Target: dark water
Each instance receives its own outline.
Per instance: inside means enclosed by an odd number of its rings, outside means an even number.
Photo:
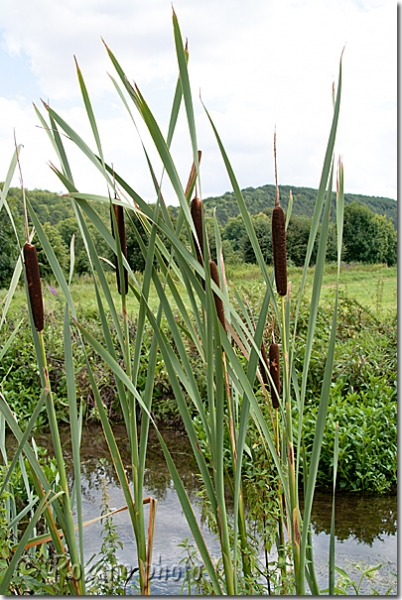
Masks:
[[[360,590],[360,594],[372,594],[371,585],[382,595],[392,585],[391,595],[396,593],[397,551],[397,495],[377,497],[343,493],[336,496],[336,565],[343,569],[358,582],[360,576],[359,568],[353,565],[383,565],[371,581],[366,578]],[[156,437],[151,430],[144,494],[152,496],[158,501],[153,556],[152,595],[167,595],[180,593],[184,578],[184,565],[179,562],[185,557],[184,550],[177,545],[185,539],[192,537]],[[110,460],[107,446],[100,428],[91,427],[83,431],[82,456],[83,521],[99,516],[102,494],[101,482],[107,481],[111,509],[123,507],[125,502]],[[321,590],[328,586],[328,563],[331,510],[331,497],[328,493],[316,492],[312,515],[314,553],[318,580]],[[192,503],[197,519],[202,523],[200,502],[197,492],[199,488],[196,472],[186,440],[182,434],[167,429],[164,436],[173,455]],[[136,568],[136,545],[128,513],[124,511],[113,517],[124,549],[118,551],[118,559],[128,567]],[[85,550],[88,557],[100,550],[102,525],[98,522],[85,528]],[[123,459],[129,471],[130,458],[124,428],[117,426],[114,430]],[[219,557],[219,545],[212,533],[204,523],[200,525],[211,555]],[[63,447],[67,458],[71,453],[67,434],[63,441]],[[48,446],[47,436],[37,436],[36,440],[40,445]],[[276,557],[274,551],[268,559],[272,560]]]

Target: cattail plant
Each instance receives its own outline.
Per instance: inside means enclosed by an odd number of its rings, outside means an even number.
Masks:
[[[189,212],[190,188],[185,193],[169,151],[182,100],[185,107],[194,155],[198,147],[191,91],[187,68],[188,56],[174,12],[173,21],[179,74],[166,141],[138,86],[132,86],[113,53],[107,48],[124,90],[133,102],[153,140],[180,205],[178,228],[174,227],[167,214],[160,216],[119,176],[119,184],[153,224],[151,234],[156,242],[148,245],[149,260],[142,285],[133,281],[133,288],[140,303],[140,320],[148,319],[154,333],[155,348],[159,346],[202,479],[220,539],[223,573],[213,562],[173,459],[160,433],[156,428],[184,512],[215,594],[235,595],[246,587],[251,593],[258,576],[251,562],[244,521],[240,515],[242,511],[242,459],[250,414],[261,432],[275,464],[284,505],[289,539],[292,543],[291,570],[296,595],[304,595],[306,572],[313,596],[318,594],[309,539],[311,509],[331,380],[336,332],[336,305],[314,443],[306,489],[303,522],[299,506],[298,490],[302,435],[304,398],[319,298],[319,293],[313,295],[301,385],[294,364],[294,343],[289,337],[290,298],[287,292],[286,253],[286,225],[278,188],[272,219],[272,232],[276,289],[281,299],[282,316],[280,330],[283,411],[275,410],[277,433],[281,419],[283,439],[276,433],[276,446],[253,389],[257,358],[270,303],[279,321],[277,297],[243,197],[228,156],[209,113],[205,110],[214,132],[249,237],[266,283],[266,300],[254,344],[246,348],[254,333],[247,334],[248,325],[243,305],[238,310],[225,299],[231,326],[226,323],[222,299],[212,290],[218,319],[230,335],[210,336],[216,329],[210,285],[204,285],[205,294],[200,293],[199,281],[188,258],[188,250],[179,237],[181,224],[189,217],[194,220],[194,235],[198,261],[205,265],[207,283],[211,280],[220,288],[217,264],[210,260],[203,244],[202,203],[196,197]],[[110,366],[121,388],[121,405],[127,421],[132,457],[134,495],[133,499],[107,416],[97,393],[97,403],[112,454],[129,509],[137,541],[141,593],[148,593],[145,542],[138,543],[143,535],[142,488],[147,440],[142,423],[139,448],[134,414],[137,403],[144,407],[143,416],[150,412],[157,351],[152,352],[144,399],[137,393],[136,382],[142,342],[140,336],[135,342],[132,374],[126,319],[123,333],[112,301],[107,300],[125,353],[126,370],[117,363],[101,300],[98,305],[102,312],[107,349],[95,339],[77,322],[82,335]],[[324,218],[315,273],[315,289],[320,290],[325,259],[327,231],[332,194],[332,161],[340,103],[340,85],[314,214],[310,244],[313,248],[325,200]],[[60,144],[59,126],[81,150],[84,142],[53,109],[46,105],[50,123],[40,117],[52,143]],[[228,420],[232,453],[233,479],[230,487],[233,497],[234,513],[233,536],[229,526],[227,505],[228,473],[224,459],[225,427]],[[198,350],[205,366],[207,397],[205,402],[204,387],[199,390],[187,352],[188,335]],[[212,470],[200,448],[198,433],[192,420],[194,406],[198,412],[210,451]],[[102,172],[109,184],[113,169],[99,160],[101,149],[99,141],[97,156],[85,146],[85,153]],[[247,373],[230,342],[237,338],[250,356]],[[87,91],[80,75],[80,83],[89,119],[98,141],[99,137]],[[71,199],[81,211],[89,210],[88,202],[76,193],[72,179],[68,182]],[[161,305],[156,317],[148,301],[150,284],[154,284]],[[304,292],[309,260],[307,255],[294,325],[296,332],[299,307]],[[299,409],[296,460],[293,445],[293,409]],[[64,183],[70,168],[64,151],[60,153],[63,169],[55,171]],[[279,532],[283,569],[283,591],[288,561],[282,536]],[[161,313],[168,321],[174,348],[161,328]],[[106,291],[108,286],[96,255],[93,262]],[[182,300],[182,292],[175,280],[186,289],[190,308]],[[293,384],[300,399],[294,408],[291,403]],[[174,246],[174,252],[165,246],[161,231]],[[278,391],[277,372],[268,371]],[[160,263],[160,270],[151,268],[154,255]],[[178,326],[177,309],[186,327]],[[166,282],[177,306],[166,292]],[[243,568],[239,561],[239,544],[242,552]],[[150,163],[150,170],[154,178],[154,168]],[[92,387],[97,391],[94,377]]]
[[[280,296],[285,296],[287,292],[287,278],[286,239],[285,216],[283,209],[280,204],[279,189],[277,179],[276,146],[276,131],[274,137],[274,153],[275,167],[276,193],[275,206],[272,215],[272,236],[273,254],[275,278],[277,291]]]
[[[116,233],[114,225],[113,218],[112,219],[112,227],[114,238],[119,240],[122,254],[127,260],[127,252],[126,233],[124,215],[124,210],[122,206],[113,203],[113,209],[115,218],[117,234]],[[118,260],[117,255],[115,257],[116,273],[118,292],[121,296],[122,290],[120,274],[118,264]],[[128,292],[128,275],[127,271],[123,266],[124,282],[124,292],[126,296]]]
[[[39,266],[37,255],[36,247],[28,242],[24,244],[23,250],[26,274],[28,285],[28,289],[33,318],[36,330],[39,332],[43,331],[44,327],[44,314],[42,293]]]
[[[45,516],[55,548],[60,556],[65,556],[67,570],[71,575],[71,565],[81,566],[84,561],[80,561],[74,529],[73,515],[65,465],[49,375],[44,338],[44,312],[39,265],[36,248],[30,241],[27,206],[20,162],[17,149],[17,161],[20,173],[21,187],[23,202],[26,241],[23,247],[23,252],[29,299],[32,313],[33,323],[38,334],[38,341],[37,360],[42,372],[41,376],[43,388],[43,396],[46,406],[53,445],[60,481],[60,487],[63,494],[59,504],[54,503],[54,510],[66,540],[70,561],[67,558],[67,553],[59,534],[54,517],[45,497],[43,484],[49,485],[45,478],[40,480],[31,460],[32,474],[37,492],[43,503]],[[69,582],[70,591],[76,595],[85,593],[85,582],[73,580]],[[28,450],[24,450],[29,458]],[[81,531],[79,535],[82,541]]]

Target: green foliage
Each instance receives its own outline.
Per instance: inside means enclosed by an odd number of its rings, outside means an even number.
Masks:
[[[344,236],[345,255],[344,257],[346,262],[351,262],[358,261],[371,264],[384,263],[390,266],[396,264],[397,256],[397,241],[396,232],[391,221],[384,216],[374,214],[368,207],[359,205],[356,201],[345,207]]]
[[[268,264],[272,264],[273,260],[272,241],[272,234],[271,219],[265,214],[261,213],[252,217],[252,221],[265,263]],[[247,236],[243,243],[243,251],[244,261],[247,263],[256,263],[256,257],[249,238]]]
[[[12,520],[26,508],[35,495],[32,476],[28,466],[28,461],[24,460],[23,466],[26,477],[24,479],[20,461],[14,469],[5,490],[0,498],[0,583],[4,577],[6,570],[12,559],[15,548],[19,541],[32,513],[28,512],[26,516],[21,518],[11,530],[10,525]],[[68,595],[67,585],[59,578],[57,570],[57,563],[54,559],[54,551],[50,544],[43,544],[25,550],[20,558],[7,589],[7,595]],[[54,459],[49,457],[45,449],[37,446],[37,457],[49,480],[57,492],[57,470]],[[0,487],[3,483],[9,465],[0,465]],[[37,530],[43,531],[46,526],[43,519],[37,524]]]
[[[68,310],[63,323],[66,379],[73,452],[80,552],[75,538],[70,493],[49,375],[52,351],[43,341],[49,334],[32,330],[43,389],[41,400],[45,400],[62,492],[52,499],[73,566],[82,567],[83,541],[81,503],[78,406],[79,388],[73,362],[75,347],[84,338],[85,365],[100,418],[127,506],[136,540],[141,593],[149,593],[149,569],[153,535],[153,498],[150,499],[150,527],[146,535],[143,502],[145,463],[151,419],[154,380],[158,365],[158,346],[204,483],[204,491],[219,540],[221,555],[214,565],[174,460],[157,426],[156,431],[184,512],[207,572],[209,591],[231,595],[256,592],[256,549],[248,538],[243,497],[242,467],[243,451],[258,460],[262,449],[257,448],[247,423],[253,418],[254,434],[265,441],[277,474],[280,513],[278,525],[280,579],[283,591],[295,591],[299,596],[305,593],[306,574],[313,595],[317,589],[309,533],[311,513],[334,360],[340,265],[338,260],[335,302],[331,302],[330,319],[323,319],[321,355],[326,355],[324,372],[319,381],[319,412],[314,424],[313,443],[304,499],[303,522],[299,522],[299,438],[294,446],[292,407],[299,405],[298,430],[302,430],[307,376],[313,344],[326,254],[333,179],[334,150],[341,98],[342,64],[340,60],[338,85],[319,191],[313,194],[312,244],[322,218],[312,296],[309,302],[304,357],[297,338],[286,335],[291,327],[291,295],[276,296],[266,264],[272,260],[270,217],[260,211],[270,208],[264,202],[252,221],[222,142],[207,111],[246,228],[253,254],[246,260],[258,262],[267,289],[256,321],[241,301],[237,312],[222,286],[218,303],[216,276],[212,287],[208,269],[203,270],[170,223],[163,202],[157,214],[109,165],[105,165],[97,125],[81,71],[77,65],[78,83],[98,151],[94,155],[84,141],[49,105],[44,104],[45,118],[36,111],[51,141],[58,146],[61,165],[53,169],[70,192],[71,203],[77,216],[94,214],[87,196],[75,191],[58,128],[98,167],[118,198],[123,189],[131,199],[143,212],[149,252],[141,282],[131,276],[131,293],[140,301],[136,327],[128,316],[126,294],[121,294],[121,314],[117,310],[98,255],[102,252],[101,239],[92,253],[92,240],[82,228],[86,247],[91,247],[91,269],[96,287],[98,317],[93,335],[75,305],[57,258],[61,258],[62,236],[50,240],[55,249],[46,253],[77,327],[71,334]],[[185,107],[195,162],[198,148],[187,65],[187,54],[176,16],[173,12],[174,37],[179,68],[179,77],[166,141],[137,86],[132,87],[112,52],[107,49],[121,83],[114,82],[119,94],[123,85],[148,128],[180,206],[177,223],[190,233],[193,224],[188,204],[192,190],[185,194],[169,151],[182,99]],[[276,411],[273,428],[254,383],[261,340],[266,327],[277,327],[284,357],[283,411]],[[118,402],[127,428],[133,478],[132,493],[111,426],[111,411],[106,411],[101,394],[102,382],[99,372],[107,377],[113,372]],[[29,214],[45,249],[51,233],[50,215],[46,216],[40,201],[36,211],[28,201]],[[343,222],[343,167],[340,160],[337,173],[337,227]],[[112,523],[107,522],[104,552],[113,563],[117,541]],[[197,412],[208,443],[208,460],[200,450],[198,431],[192,420]],[[145,347],[150,348],[146,368],[145,388],[141,390],[142,354]],[[97,218],[91,220],[105,241],[115,246]],[[250,476],[266,475],[271,465],[262,461]],[[292,552],[288,555],[283,535],[286,517]],[[81,578],[70,582],[78,593],[85,593],[85,581]],[[14,426],[13,416],[4,402],[1,408],[9,426]],[[149,302],[151,286],[155,289],[159,307],[156,312]],[[23,449],[33,470],[38,466],[27,444]],[[308,269],[306,264],[299,293],[298,316]],[[36,521],[32,519],[19,547],[21,551]],[[204,381],[198,379],[194,372],[193,363],[199,361]],[[54,521],[49,521],[56,547],[62,544],[54,531]],[[285,564],[290,556],[291,573],[290,588]],[[149,236],[146,219],[157,221]],[[229,339],[224,314],[230,318],[231,334]],[[236,509],[236,518],[230,522],[231,501]],[[190,307],[181,298],[181,290],[186,289]],[[118,243],[115,252],[121,268],[122,258]],[[311,415],[318,399],[311,397]],[[139,233],[136,242],[146,247]],[[217,304],[224,302],[224,310],[217,311]],[[99,200],[105,210],[104,198],[90,196]],[[14,434],[20,439],[20,432],[14,427]]]
[[[230,217],[226,225],[223,230],[222,235],[223,240],[228,240],[231,244],[234,251],[238,252],[242,252],[245,239],[246,239],[246,230],[243,219],[240,215],[235,217]]]
[[[344,242],[347,248],[342,258],[347,262],[383,263],[392,266],[397,260],[396,205],[394,200],[346,194],[345,199],[345,225]],[[75,234],[75,269],[78,274],[90,272],[89,262],[82,238],[69,200],[63,196],[44,190],[26,190],[27,195],[42,223],[46,223],[45,229],[64,270],[68,268],[70,238]],[[212,260],[216,260],[215,239],[212,217],[215,209],[221,231],[225,261],[229,264],[235,264],[243,260],[248,263],[255,263],[254,253],[247,238],[244,222],[238,213],[238,207],[233,194],[228,192],[223,197],[209,198],[204,201],[206,223]],[[279,186],[282,204],[285,210],[288,204],[289,192],[293,190],[294,203],[287,233],[288,242],[287,246],[289,263],[302,267],[305,258],[313,208],[317,191],[309,188],[297,188],[289,186]],[[275,199],[275,186],[267,185],[260,188],[248,188],[243,191],[247,207],[256,220],[257,236],[264,248],[263,252],[269,265],[270,234],[260,214],[266,215],[270,218]],[[5,210],[0,212],[0,223],[3,234],[0,243],[0,288],[8,286],[18,255],[14,233]],[[134,214],[126,223],[128,259],[133,271],[144,272],[145,260],[139,244],[138,235],[147,247],[147,233]],[[8,201],[14,212],[20,239],[24,240],[22,198],[19,188],[10,188]],[[96,228],[85,219],[99,256],[113,262],[112,252]],[[327,252],[327,262],[336,261],[336,241],[334,224],[331,222]],[[103,222],[110,228],[109,210],[105,204],[96,209]],[[40,258],[42,276],[51,277],[51,270],[42,250]],[[169,206],[169,211],[173,220],[177,219],[177,207]],[[314,246],[311,263],[315,263],[317,241]],[[182,238],[188,240],[188,236],[183,229]],[[63,246],[57,232],[62,236]]]
[[[341,489],[369,491],[380,493],[387,492],[396,485],[397,429],[396,381],[397,377],[397,331],[395,317],[381,322],[355,301],[343,298],[339,307],[338,337],[331,391],[331,398],[328,410],[328,426],[325,431],[317,483],[328,488],[332,482],[333,451],[335,423],[339,422],[339,451],[338,484]],[[325,365],[324,349],[330,326],[329,317],[324,310],[320,310],[317,326],[317,342],[313,352],[307,386],[308,393],[304,419],[304,441],[307,451],[311,450],[313,435],[312,427],[318,409],[317,396]],[[301,357],[304,340],[304,316],[298,334]]]
[[[376,214],[373,221],[372,234],[377,242],[376,250],[377,254],[377,259],[375,262],[380,263],[384,263],[388,266],[392,266],[397,264],[397,234],[391,221],[385,216]]]
[[[379,595],[383,596],[396,594],[396,573],[395,576],[395,581],[389,585],[389,582],[384,582],[383,578],[379,575],[379,571],[383,564],[374,565],[366,565],[361,562],[351,564],[351,568],[355,571],[357,577],[354,577],[349,573],[339,567],[334,567],[339,575],[336,582],[336,586],[334,590],[337,595],[343,595],[347,596],[354,595]],[[328,589],[320,591],[323,593],[328,593]],[[382,592],[379,594],[379,588]]]
[[[292,214],[286,233],[288,263],[298,267],[304,266],[311,227],[311,218]],[[242,250],[245,263],[256,263],[255,255],[250,240],[247,236],[244,225],[240,216],[230,219],[222,234],[223,239],[230,241],[234,251]],[[272,228],[271,224],[272,210],[267,208],[265,211],[253,216],[252,221],[261,250],[266,264],[272,264],[273,260],[272,241]],[[337,258],[337,244],[335,223],[331,223],[329,228],[326,258],[327,262],[335,262]],[[316,239],[310,261],[310,265],[315,265],[319,240]],[[319,227],[318,236],[320,231]]]
[[[372,313],[353,300],[343,297],[339,305],[337,338],[332,395],[335,389],[340,393],[329,409],[332,419],[341,423],[339,411],[356,412],[356,420],[350,422],[364,424],[376,403],[382,407],[389,397],[393,399],[383,413],[393,422],[397,373],[397,330],[395,317],[379,321]],[[0,364],[1,391],[23,424],[31,415],[40,393],[40,381],[30,329],[22,325],[19,335]],[[53,308],[45,318],[50,376],[56,399],[56,408],[59,419],[67,421],[66,392],[61,325],[57,317],[58,297],[52,296],[50,290],[45,288],[45,298],[53,298]],[[314,415],[325,365],[325,349],[330,330],[330,315],[324,306],[319,310],[316,334],[316,343],[313,350],[307,383],[306,422]],[[161,423],[182,426],[177,405],[162,357],[158,351],[156,360],[153,397],[153,416]],[[111,370],[100,360],[99,356],[88,347],[89,356],[99,385],[102,400],[112,420],[120,420],[122,416],[116,400],[116,384]],[[362,488],[373,491],[385,491],[381,464],[372,461],[369,473],[363,482],[360,474],[350,466],[339,472],[340,484],[344,489]],[[253,461],[246,455],[244,468],[247,479],[258,482],[260,469],[270,470],[270,461],[263,467],[267,458],[254,425],[250,423],[248,445],[252,449]],[[75,341],[74,357],[77,376],[77,397],[86,403],[86,417],[98,419],[92,395],[89,391],[89,381],[82,355]],[[140,392],[145,390],[150,354],[151,329],[147,326],[144,333],[144,340],[137,385]],[[295,364],[298,369],[302,369],[303,351],[309,315],[307,303],[302,305],[297,336],[299,349]],[[193,347],[189,344],[188,351],[194,375],[202,395],[206,394],[204,367]],[[321,485],[330,485],[332,474],[331,442],[327,440],[323,443],[327,453],[320,463],[319,480]],[[94,336],[100,333],[96,312],[81,307],[80,320]],[[261,288],[247,289],[247,298],[254,315],[258,318]],[[377,426],[385,428],[381,434],[387,437],[395,434],[393,427],[388,427],[385,417],[378,419]],[[205,434],[199,421],[194,416],[194,425],[197,429],[201,447],[206,451]],[[14,323],[11,319],[0,337],[0,345],[13,330]],[[39,428],[47,423],[46,412],[43,408],[37,424]],[[136,338],[136,321],[130,319],[130,337]],[[377,451],[373,440],[366,446],[369,453]],[[388,460],[388,467],[396,457],[395,447],[390,441],[389,446],[395,457]],[[225,454],[229,465],[230,459],[229,442],[227,438]],[[168,337],[172,334],[164,321],[162,327]],[[110,323],[110,330],[115,338],[115,327]],[[358,438],[352,453],[358,453]],[[367,402],[367,413],[361,406]],[[364,435],[370,435],[374,432],[369,429]],[[389,481],[394,482],[393,474]]]
[[[286,234],[288,259],[290,259],[294,265],[300,267],[304,265],[307,252],[307,247],[311,226],[311,219],[304,216],[292,215],[289,222]],[[317,251],[317,243],[315,243],[313,252],[312,254],[311,263],[314,264]]]
[[[65,569],[55,553],[51,543],[45,543],[25,550],[20,560],[7,590],[7,595],[68,595],[69,591],[66,584]],[[102,495],[101,514],[105,516],[102,532],[102,544],[99,552],[88,561],[90,565],[86,574],[87,594],[98,595],[124,595],[127,576],[127,568],[118,561],[116,554],[118,548],[122,548],[112,516],[107,514],[111,511],[106,479],[101,479]],[[29,514],[19,522],[16,536],[10,529],[10,512],[13,506],[20,513],[29,503],[28,495],[33,493],[33,483],[26,459],[24,464],[29,476],[25,483],[19,463],[15,468],[5,491],[0,498],[0,581],[12,557],[14,549],[29,518]],[[57,469],[54,458],[49,458],[45,449],[37,446],[38,458],[50,482],[57,480]],[[0,466],[0,487],[7,471],[7,466]],[[38,530],[45,531],[46,525],[42,520],[38,526]],[[100,459],[101,465],[104,459]],[[28,482],[29,488],[25,487]]]
[[[126,590],[127,570],[126,566],[119,563],[116,554],[117,550],[123,548],[123,545],[119,538],[117,531],[117,527],[113,521],[113,516],[107,513],[111,513],[110,504],[110,499],[107,479],[101,476],[100,481],[102,494],[101,515],[104,515],[102,533],[102,543],[101,548],[97,555],[93,555],[88,562],[91,565],[87,572],[86,588],[87,594],[94,595],[125,595]],[[101,458],[100,463],[101,469],[105,463],[105,460]]]
[[[286,212],[290,191],[292,190],[294,201],[293,214],[299,216],[312,217],[317,195],[317,190],[310,188],[285,185],[279,185],[281,204]],[[269,184],[257,188],[249,187],[241,190],[250,214],[256,214],[274,207],[276,194],[275,185]],[[397,202],[391,199],[378,197],[374,197],[347,193],[345,197],[345,205],[356,202],[369,208],[375,213],[387,216],[397,228]],[[227,192],[221,196],[205,199],[205,206],[206,212],[211,214],[215,208],[218,219],[221,224],[226,226],[231,218],[239,216],[239,209],[233,192]],[[335,214],[335,194],[334,192],[331,215],[332,220]]]
[[[63,271],[66,273],[68,268],[69,260],[69,253],[57,228],[53,226],[50,222],[44,222],[43,227],[45,232]],[[37,237],[34,237],[33,242],[36,247],[41,276],[43,279],[47,280],[52,277],[53,273],[45,252],[40,242]]]
[[[41,392],[41,387],[38,367],[35,358],[35,349],[26,313],[25,323],[21,326],[18,336],[0,363],[0,388],[6,400],[16,413],[23,426],[31,416]],[[66,377],[63,350],[62,324],[55,309],[45,312],[45,331],[47,342],[49,375],[54,393],[57,416],[60,421],[68,421]],[[159,350],[156,360],[154,383],[154,400],[153,413],[156,420],[170,425],[178,422],[178,411],[169,380]],[[102,401],[107,408],[111,420],[121,420],[122,416],[116,397],[117,393],[115,379],[111,370],[90,347],[86,347],[99,387]],[[77,398],[86,404],[86,419],[98,419],[94,398],[90,390],[90,382],[83,355],[76,334],[73,338],[74,346],[74,364],[76,375]],[[144,344],[138,376],[137,386],[140,393],[145,390],[150,354],[151,327],[147,326],[144,332]],[[80,320],[94,336],[100,333],[100,326],[97,320],[98,315],[88,310],[80,310]],[[0,348],[16,326],[12,318],[0,333]],[[36,424],[38,428],[47,425],[47,409],[43,406]],[[136,336],[136,322],[130,319],[130,330],[132,337]],[[203,374],[196,364],[194,368],[198,378],[202,381]],[[110,321],[110,328],[113,338],[117,340],[115,327]],[[45,300],[53,293],[47,288],[44,292]],[[169,335],[166,323],[164,323],[165,332]]]
[[[0,289],[8,287],[19,255],[18,245],[10,219],[4,206],[0,212]],[[18,233],[21,233],[23,229],[22,219],[15,215],[14,219]],[[16,199],[10,201],[10,208],[15,214],[16,206]]]
[[[61,221],[74,216],[70,201],[60,194],[46,190],[37,189],[31,190],[26,189],[25,194],[32,204],[35,211],[42,223],[49,222],[53,225],[57,225]],[[8,202],[15,202],[19,216],[23,218],[23,210],[22,193],[20,188],[16,188],[10,187],[8,197]]]
[[[317,483],[328,488],[332,482],[331,470],[333,458],[335,423],[339,423],[339,447],[338,480],[339,488],[354,491],[369,491],[377,493],[388,492],[396,486],[397,456],[397,412],[396,389],[386,384],[380,376],[371,376],[367,381],[365,387],[358,392],[344,393],[346,382],[340,381],[333,385],[328,413],[328,424],[324,437]],[[304,422],[304,442],[308,453],[311,449],[313,438],[312,426],[317,412],[317,405],[309,406]]]

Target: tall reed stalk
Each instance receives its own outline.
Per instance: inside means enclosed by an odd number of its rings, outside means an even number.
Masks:
[[[36,248],[31,242],[33,234],[29,234],[25,195],[19,158],[20,147],[16,147],[16,152],[12,164],[13,168],[18,164],[20,171],[21,184],[24,206],[26,239],[10,285],[9,296],[1,320],[2,325],[23,266],[25,266],[24,276],[26,285],[28,305],[37,358],[43,390],[35,410],[24,432],[20,429],[15,417],[2,396],[0,398],[0,411],[19,444],[16,452],[2,484],[0,496],[6,488],[18,461],[23,453],[27,457],[37,496],[40,503],[31,522],[18,544],[13,558],[0,583],[0,594],[6,591],[18,561],[28,544],[28,540],[34,533],[37,520],[44,514],[55,549],[64,564],[64,568],[68,576],[68,584],[71,594],[85,594],[85,579],[81,576],[84,571],[82,529],[78,524],[80,552],[78,549],[73,520],[73,511],[72,498],[68,483],[48,369],[44,333],[45,323],[40,274]],[[60,492],[55,494],[51,487],[30,443],[30,438],[38,415],[45,403],[46,407],[60,482]],[[11,180],[10,171],[2,190],[2,205],[6,206],[16,234],[16,243],[19,244],[18,234],[6,200],[7,191]],[[80,515],[80,506],[81,490],[79,485],[77,496],[78,515]],[[71,429],[75,428],[74,416],[70,411]],[[75,475],[80,454],[74,457]],[[61,539],[65,537],[65,545]]]
[[[233,595],[256,592],[256,573],[252,567],[242,486],[242,467],[248,425],[253,418],[281,481],[278,500],[282,514],[278,530],[278,547],[285,564],[284,535],[286,527],[292,544],[292,562],[296,594],[304,595],[306,579],[312,594],[318,593],[310,539],[310,518],[330,385],[335,343],[337,301],[336,297],[313,451],[309,465],[302,462],[303,432],[302,424],[308,372],[325,261],[333,172],[333,157],[341,94],[341,63],[333,118],[316,203],[301,287],[296,298],[296,315],[290,323],[291,295],[286,273],[286,220],[278,198],[273,215],[274,273],[266,266],[250,217],[224,145],[205,106],[205,113],[215,137],[266,286],[257,324],[252,322],[243,304],[236,309],[228,294],[219,229],[215,224],[216,263],[211,260],[202,212],[200,159],[188,67],[188,48],[183,42],[177,16],[173,12],[173,29],[179,74],[166,139],[138,86],[132,84],[109,47],[105,46],[118,78],[110,77],[136,129],[137,125],[132,108],[144,123],[164,169],[159,180],[145,143],[141,140],[155,189],[155,205],[151,205],[105,161],[99,133],[84,79],[76,61],[78,79],[95,146],[94,151],[51,106],[44,103],[44,114],[35,108],[61,163],[50,167],[67,190],[90,261],[103,338],[95,339],[78,320],[69,288],[40,223],[28,203],[29,213],[59,284],[65,295],[67,307],[83,340],[90,344],[115,375],[118,396],[130,446],[133,489],[131,493],[123,463],[88,360],[87,366],[104,432],[126,501],[136,539],[141,593],[150,594],[149,578],[154,517],[146,536],[142,497],[149,425],[155,426],[183,510],[196,543],[213,593]],[[159,347],[202,480],[220,542],[220,563],[214,563],[169,450],[152,417],[151,410],[157,346]],[[295,339],[301,302],[305,291],[306,275],[320,222],[322,221],[310,308],[310,318],[302,374],[295,369]],[[68,136],[105,180],[104,196],[77,190],[61,134]],[[183,187],[170,149],[182,104],[188,126],[193,165],[188,184]],[[89,220],[115,254],[123,315],[119,315],[87,224]],[[141,284],[129,264],[124,249],[121,211],[131,218],[146,264]],[[283,385],[278,384],[277,350],[273,339],[270,368],[261,349],[268,316],[279,326]],[[142,332],[147,321],[154,330],[145,392],[140,395],[136,385],[143,343]],[[271,384],[275,423],[274,428],[264,417],[254,386],[256,376]],[[169,179],[180,209],[176,225],[172,222],[163,197],[163,178]],[[136,339],[129,337],[126,295],[131,293],[139,305]],[[187,351],[188,346],[195,348],[205,374],[206,394],[199,388]],[[114,237],[96,211],[96,202],[115,207],[111,210]],[[201,422],[210,456],[208,461],[201,449],[193,419],[194,412]],[[339,185],[337,208],[338,244],[340,248],[343,216],[343,185]],[[160,304],[154,311],[148,302],[151,284],[156,291]],[[298,488],[304,478],[305,497],[304,514],[300,509]],[[111,338],[107,312],[117,332],[118,349]],[[225,462],[225,438],[230,440],[230,465]],[[229,517],[228,492],[234,507],[232,523]],[[161,326],[162,316],[169,326],[169,337]],[[285,591],[286,570],[283,566],[281,590]],[[180,290],[184,288],[189,303],[185,305]],[[118,352],[125,358],[123,366],[119,363]],[[148,234],[144,244],[140,227]],[[344,182],[341,168],[337,180]],[[141,414],[141,428],[136,415]]]

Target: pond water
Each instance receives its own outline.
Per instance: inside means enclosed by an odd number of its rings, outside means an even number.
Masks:
[[[360,594],[372,594],[371,585],[382,595],[392,586],[391,594],[397,594],[397,495],[377,497],[346,493],[338,493],[336,499],[336,565],[343,569],[357,582],[360,576],[358,564],[375,566],[382,564],[373,581],[364,580]],[[180,593],[184,580],[184,565],[179,563],[185,556],[185,550],[177,545],[191,535],[156,436],[151,430],[144,495],[153,497],[158,501],[153,554],[151,591],[152,595],[172,595]],[[106,481],[111,509],[123,507],[125,502],[112,466],[101,427],[85,427],[83,432],[82,453],[83,521],[99,516],[102,496],[102,482]],[[321,589],[328,587],[328,573],[329,537],[331,513],[331,494],[316,491],[312,516],[314,553],[318,581]],[[165,430],[164,436],[173,455],[197,517],[201,523],[201,511],[198,493],[199,487],[187,440],[184,435],[173,430]],[[118,560],[130,568],[136,568],[136,545],[128,514],[126,510],[113,516],[123,548],[118,552]],[[98,522],[84,528],[85,552],[88,558],[100,550],[102,525]],[[124,427],[116,426],[114,432],[125,464],[130,465],[130,460]],[[205,524],[201,524],[202,532],[212,555],[219,556],[219,546],[214,535]],[[67,434],[62,439],[64,452],[67,458],[71,455]],[[37,435],[35,439],[41,446],[49,446],[47,435]],[[276,557],[273,551],[268,559],[272,560]],[[131,593],[136,593],[133,586]]]

